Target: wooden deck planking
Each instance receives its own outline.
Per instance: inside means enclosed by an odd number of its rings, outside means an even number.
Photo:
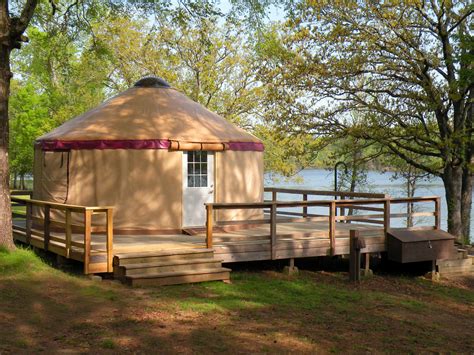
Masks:
[[[329,235],[329,221],[302,221],[296,222],[282,221],[277,224],[275,245],[273,258],[278,259],[323,256],[331,254]],[[272,260],[269,224],[252,226],[252,228],[213,233],[213,247],[216,259],[226,262],[232,262],[262,260]],[[205,232],[192,236],[182,234],[168,235],[115,235],[113,241],[113,248],[114,254],[122,254],[192,248],[206,248],[206,237]],[[383,227],[368,224],[350,223],[336,223],[336,242],[334,250],[335,255],[349,254],[349,230],[354,229],[359,230],[366,239],[367,249],[361,252],[376,252],[385,251],[385,239]],[[91,272],[102,272],[107,269],[106,248],[106,234],[91,234]],[[66,257],[66,233],[50,232],[49,251]],[[84,241],[83,234],[71,233],[71,243],[70,258],[83,262],[83,249]],[[15,221],[16,230],[15,239],[26,242],[25,226]],[[31,244],[39,248],[44,248],[44,240],[33,230]]]

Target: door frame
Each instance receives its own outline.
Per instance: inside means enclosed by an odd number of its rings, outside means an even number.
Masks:
[[[196,151],[183,151],[182,158],[182,193],[181,224],[181,228],[196,227],[195,225],[186,225],[185,214],[185,210],[186,194],[187,190],[194,187],[188,187],[188,154],[191,152],[198,152]],[[207,162],[208,168],[207,172],[208,180],[208,186],[206,187],[208,190],[212,190],[212,197],[210,202],[215,202],[216,200],[216,152],[212,151],[201,151],[207,153]],[[205,226],[206,213],[205,208],[203,205],[202,208],[204,219],[204,224]],[[209,180],[210,172],[212,172],[212,181]],[[209,157],[212,156],[211,163]]]

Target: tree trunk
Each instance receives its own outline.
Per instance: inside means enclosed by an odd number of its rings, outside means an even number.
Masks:
[[[471,220],[472,203],[473,183],[473,174],[470,172],[468,167],[466,167],[463,172],[462,184],[461,199],[461,208],[462,230],[462,234],[464,238],[464,243],[469,244],[471,235],[470,236]]]
[[[455,236],[459,242],[463,243],[463,224],[461,212],[462,210],[461,199],[463,180],[463,175],[462,168],[458,166],[453,167],[448,165],[444,170],[442,178],[444,183],[448,213],[447,219],[448,225],[448,232]]]
[[[12,237],[12,221],[10,199],[9,174],[8,155],[9,132],[8,111],[8,102],[11,76],[10,67],[10,49],[2,44],[0,47],[0,245],[9,249],[13,249],[14,245]]]

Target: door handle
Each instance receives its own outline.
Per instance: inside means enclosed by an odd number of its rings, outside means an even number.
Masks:
[[[213,190],[211,190],[210,189],[209,194],[211,194],[215,191]]]

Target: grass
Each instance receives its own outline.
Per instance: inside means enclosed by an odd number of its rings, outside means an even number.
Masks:
[[[0,246],[0,274],[3,277],[10,275],[14,275],[29,274],[35,271],[44,271],[48,268],[46,264],[38,257],[29,250],[20,248],[14,252],[10,252],[4,248]]]
[[[189,352],[230,353],[281,352],[353,352],[474,352],[473,329],[474,294],[472,284],[437,284],[418,278],[386,276],[369,278],[357,285],[347,282],[347,274],[304,271],[298,276],[289,277],[274,271],[250,272],[233,272],[231,284],[216,282],[145,289],[131,289],[111,281],[99,282],[67,274],[52,268],[30,251],[22,248],[12,252],[0,249],[0,352],[74,351],[79,352],[155,352],[159,348],[161,353]]]

